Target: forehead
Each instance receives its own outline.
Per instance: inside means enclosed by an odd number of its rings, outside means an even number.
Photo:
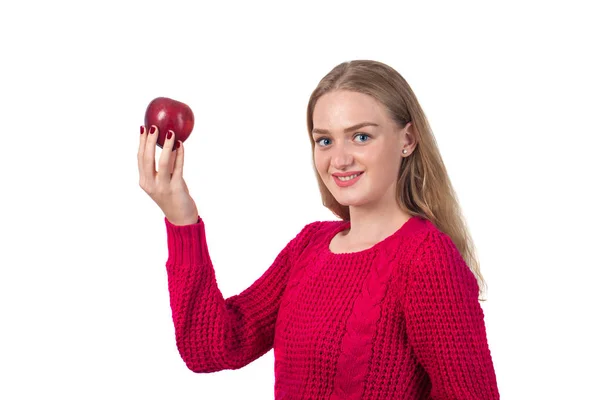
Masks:
[[[343,90],[327,93],[319,98],[315,106],[313,113],[313,125],[317,128],[337,127],[341,128],[365,121],[381,124],[385,123],[386,117],[384,107],[376,100],[371,96],[361,93]]]

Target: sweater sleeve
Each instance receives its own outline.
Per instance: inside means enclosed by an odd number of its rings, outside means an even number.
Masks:
[[[417,251],[409,272],[409,280],[405,308],[408,339],[420,364],[424,367],[431,381],[431,391],[430,396],[431,400],[470,399],[476,400],[499,399],[496,377],[487,340],[483,312],[478,299],[478,285],[475,277],[449,236],[441,232],[429,232]]]
[[[165,218],[168,247],[168,259],[166,263],[171,310],[175,329],[176,343],[180,354],[189,369],[195,372],[212,372],[228,369],[238,369],[257,359],[269,351],[273,346],[275,324],[282,295],[285,289],[296,251],[301,242],[308,236],[309,224],[293,239],[289,242],[262,276],[243,292],[225,299],[218,287],[207,245],[204,222],[199,216],[196,224],[180,226],[173,225]]]

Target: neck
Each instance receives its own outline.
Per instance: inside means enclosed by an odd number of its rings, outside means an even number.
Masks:
[[[376,243],[388,237],[398,230],[411,216],[407,213],[401,210],[394,200],[393,203],[385,207],[377,207],[349,206],[351,227],[349,231],[345,236],[347,240],[353,243]]]

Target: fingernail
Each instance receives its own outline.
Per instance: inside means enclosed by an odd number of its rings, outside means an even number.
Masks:
[[[154,134],[156,131],[156,127],[154,126],[152,126],[150,130],[150,134]]]
[[[140,134],[143,134],[145,130],[145,128],[142,124],[142,126],[140,126]]]
[[[180,146],[181,142],[179,141],[178,140],[175,147],[177,150]]]
[[[168,131],[167,136],[166,135],[167,140],[171,139],[171,138],[173,135],[173,131]]]

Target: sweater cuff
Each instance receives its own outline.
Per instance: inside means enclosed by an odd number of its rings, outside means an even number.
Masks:
[[[198,216],[197,223],[186,225],[174,225],[165,217],[164,219],[166,227],[167,236],[168,256],[167,265],[199,265],[210,264],[210,259],[206,239],[205,228],[203,220]]]

